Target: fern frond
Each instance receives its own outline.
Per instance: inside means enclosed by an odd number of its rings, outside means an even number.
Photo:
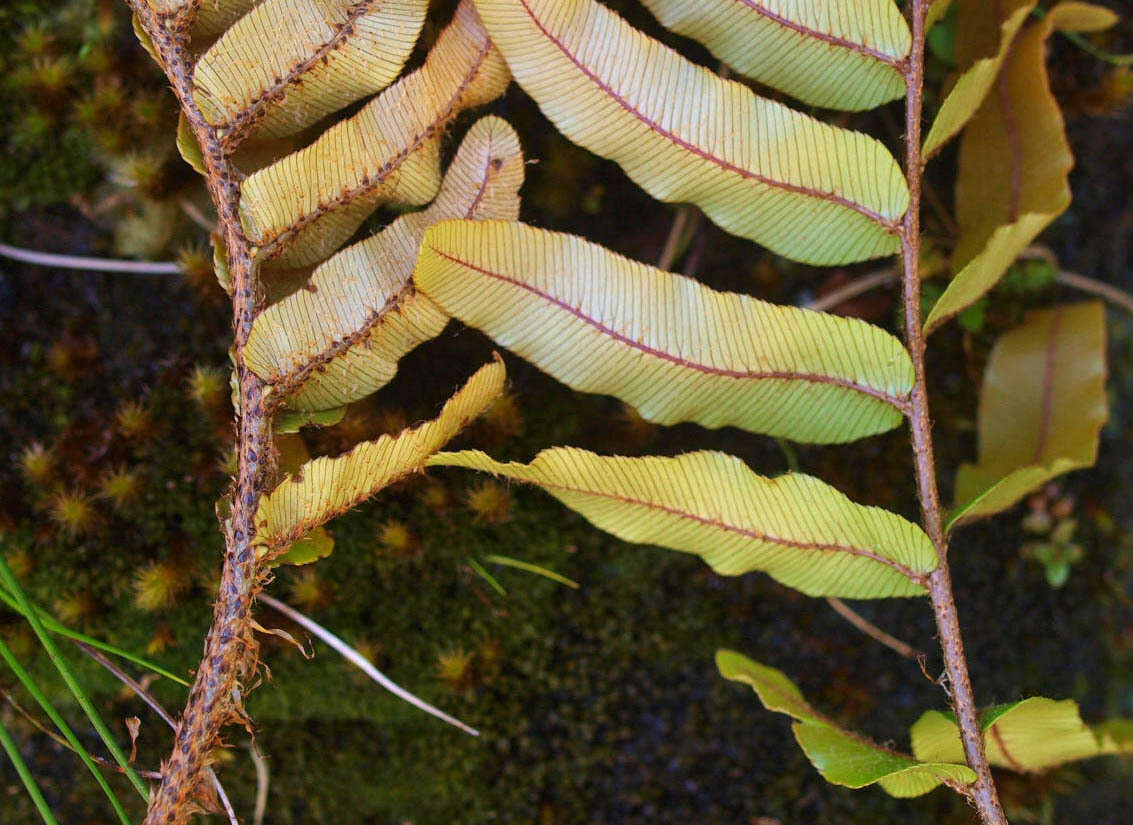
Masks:
[[[891,796],[904,798],[920,796],[936,788],[945,780],[954,786],[971,784],[977,776],[964,762],[962,750],[959,759],[932,758],[919,754],[914,758],[877,744],[854,732],[844,729],[812,707],[792,681],[781,671],[754,661],[734,651],[718,650],[716,656],[717,667],[724,678],[750,685],[766,709],[790,716],[795,720],[792,729],[800,746],[815,768],[831,783],[856,788],[877,784]]]
[[[1096,463],[1100,432],[1108,417],[1106,389],[1106,328],[1104,307],[1098,300],[1032,312],[1021,326],[1000,337],[989,358],[981,387],[978,418],[979,464],[962,463],[956,476],[956,499],[960,506],[953,519],[962,521],[1001,512],[1058,475]]]
[[[453,21],[443,32],[421,68],[400,80],[350,118],[330,128],[312,144],[249,176],[243,184],[240,211],[249,240],[260,248],[259,257],[277,266],[299,266],[321,262],[337,249],[380,203],[395,201],[418,206],[431,200],[440,186],[439,151],[444,128],[460,111],[486,103],[500,96],[511,78],[501,57],[491,43],[470,0],[459,5]]]
[[[808,263],[830,266],[890,254],[898,249],[898,222],[908,206],[908,191],[903,175],[889,152],[872,137],[829,125],[770,100],[757,97],[743,84],[721,78],[636,30],[595,0],[476,0],[484,22],[519,83],[562,132],[575,143],[616,162],[651,195],[665,201],[694,203],[724,230],[759,242],[777,253]]]
[[[251,134],[278,138],[295,132],[354,101],[383,89],[397,76],[416,41],[424,21],[427,0],[274,0],[257,6],[228,29],[200,58],[194,68],[195,98],[206,120],[217,130],[229,149]]]
[[[1113,723],[1090,727],[1082,721],[1077,703],[1073,700],[1055,700],[1043,697],[1030,697],[1020,701],[994,707],[983,713],[983,730],[989,763],[998,767],[1019,772],[1039,772],[1061,764],[1107,754],[1131,753],[1133,744],[1126,738],[1112,735]],[[928,711],[913,725],[911,732],[914,753],[922,760],[961,761],[965,758],[958,728],[953,718],[938,711]]]
[[[254,7],[265,0],[200,0],[197,12],[190,29],[191,38],[194,42],[214,37],[222,33]]]
[[[936,554],[927,536],[915,525],[883,509],[858,505],[819,479],[796,473],[772,479],[754,474],[740,459],[718,452],[697,452],[674,457],[606,457],[566,446],[541,451],[530,464],[501,463],[476,450],[438,454],[427,460],[427,466],[454,466],[474,469],[537,485],[600,528],[624,540],[696,554],[722,575],[740,575],[757,570],[807,595],[866,599],[924,595],[924,577],[937,566]]]
[[[857,320],[767,303],[739,294],[717,292],[694,281],[627,259],[578,237],[535,229],[519,223],[446,221],[426,232],[414,277],[419,289],[449,312],[579,391],[611,394],[634,406],[645,419],[663,424],[694,421],[708,427],[733,426],[807,442],[842,442],[889,430],[901,422],[905,397],[914,382],[911,362],[901,343],[887,332]]]
[[[911,36],[903,15],[892,0],[643,0],[643,4],[669,29],[700,41],[717,57],[741,73],[812,105],[850,111],[869,109],[905,94],[902,66],[911,46]]]
[[[447,218],[517,218],[519,209],[518,191],[524,179],[524,164],[517,134],[504,120],[489,116],[478,121],[467,134],[446,174],[439,196],[427,210],[402,216],[377,235],[341,251],[315,270],[308,289],[302,289],[266,309],[256,320],[244,353],[248,364],[291,409],[325,410],[362,398],[393,379],[399,358],[411,349],[440,333],[450,317],[413,287],[410,279],[422,237],[428,226]]]
[[[992,87],[1017,33],[1036,4],[1036,0],[1008,0],[1004,3],[976,1],[963,3],[959,13],[961,31],[957,38],[957,59],[963,69],[943,102],[924,141],[922,152],[925,158],[931,157],[960,132],[979,108]]]
[[[261,557],[272,558],[322,524],[362,502],[383,488],[421,468],[426,459],[450,440],[467,424],[485,410],[504,388],[505,372],[502,360],[497,355],[495,360],[481,368],[445,405],[437,418],[395,436],[387,436],[360,444],[342,456],[317,458],[303,465],[262,500],[256,514],[257,537]]]
[[[1025,248],[1071,204],[1068,176],[1074,162],[1059,105],[1052,92],[1045,64],[1048,39],[1056,29],[1070,32],[1103,30],[1115,24],[1117,17],[1107,9],[1084,3],[1062,3],[1050,9],[1045,18],[1019,32],[1010,48],[1010,55],[996,79],[996,94],[989,94],[967,125],[960,144],[960,159],[956,185],[956,215],[960,230],[953,256],[955,275],[925,320],[925,331],[931,331],[978,300],[991,289]]]

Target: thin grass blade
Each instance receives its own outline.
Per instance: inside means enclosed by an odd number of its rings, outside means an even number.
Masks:
[[[267,594],[261,593],[258,600],[288,617],[318,637],[372,679],[398,697],[431,715],[473,736],[480,736],[478,731],[426,702],[398,685],[388,678],[354,648],[337,636],[302,613]]]
[[[0,659],[4,660],[12,672],[59,730],[78,755],[95,779],[107,797],[123,825],[130,825],[130,821],[120,802],[106,780],[73,731],[29,674],[18,661],[8,646],[0,638]]]
[[[36,608],[41,622],[46,629],[56,634],[126,660],[186,687],[191,687],[189,682],[157,664],[116,646],[74,630],[65,626],[41,608]],[[13,610],[21,615],[25,615],[15,597],[0,587],[0,600]]]
[[[507,596],[507,592],[497,579],[490,574],[485,568],[474,559],[469,558],[467,561],[470,568],[501,596]]]
[[[149,797],[148,788],[130,764],[128,758],[110,732],[105,722],[83,690],[42,623],[36,610],[28,599],[8,565],[4,557],[0,554],[0,578],[9,591],[14,594],[26,619],[69,689],[74,696],[112,755],[138,793],[147,801]]]
[[[502,555],[490,555],[485,558],[488,562],[517,569],[536,574],[574,589],[580,589],[579,583],[547,568]]]
[[[48,825],[57,825],[57,821],[54,817],[17,746],[6,727],[0,722],[0,741],[33,802],[43,821]]]

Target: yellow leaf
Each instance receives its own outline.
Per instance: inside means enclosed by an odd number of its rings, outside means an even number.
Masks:
[[[256,514],[256,541],[261,557],[273,558],[317,527],[355,506],[391,484],[421,468],[427,458],[449,441],[469,422],[484,411],[503,390],[505,374],[502,360],[496,355],[495,361],[481,368],[444,406],[437,418],[394,436],[383,436],[375,441],[363,442],[342,456],[317,458],[304,464],[262,499]]]
[[[311,563],[329,555],[334,550],[334,540],[323,527],[316,527],[272,559],[272,564],[276,566],[285,564],[298,565]],[[277,431],[273,437],[277,458],[277,469],[282,474],[295,474],[311,457],[302,438],[294,433],[281,433]]]
[[[442,32],[423,66],[394,84],[350,118],[328,129],[314,143],[249,176],[242,186],[241,217],[250,241],[260,248],[260,257],[280,267],[319,263],[338,248],[379,204],[391,201],[420,205],[432,199],[440,185],[439,154],[444,127],[463,110],[489,102],[501,94],[511,77],[479,21],[471,0],[466,0],[458,8],[452,23]]]
[[[310,454],[302,437],[295,433],[273,433],[273,440],[276,453],[276,465],[279,473],[283,475],[295,475],[304,464],[310,460]]]
[[[1046,16],[1051,26],[1056,30],[1071,33],[1090,33],[1102,31],[1115,25],[1120,19],[1116,13],[1100,5],[1072,0],[1060,3],[1049,10]]]
[[[951,7],[953,0],[930,0],[930,4],[926,14],[926,30],[930,28],[945,16]]]
[[[797,741],[811,762],[828,782],[852,788],[862,788],[875,783],[893,797],[908,798],[924,795],[937,787],[946,779],[953,784],[969,784],[975,781],[976,773],[965,764],[938,762],[923,763],[875,744],[856,735],[825,724],[798,721],[791,726]]]
[[[833,265],[890,254],[898,249],[898,224],[908,205],[908,190],[900,169],[885,147],[869,136],[832,126],[752,93],[744,84],[722,78],[637,31],[596,0],[476,0],[484,22],[520,85],[533,97],[550,120],[572,141],[618,164],[651,195],[664,201],[694,203],[725,230],[761,243],[776,252],[808,263]]]
[[[323,526],[314,528],[283,550],[277,555],[273,555],[270,561],[271,566],[289,565],[298,566],[312,563],[328,556],[334,551],[334,540]]]
[[[151,39],[142,26],[136,14],[132,14],[131,19],[132,29],[140,44],[155,62],[162,65],[155,47]]]
[[[252,133],[274,137],[289,135],[363,97],[381,90],[396,77],[415,43],[424,21],[427,0],[273,0],[256,6],[232,25],[199,59],[193,69],[194,97],[204,116],[226,141],[243,138]]]
[[[936,554],[926,535],[917,526],[883,509],[858,505],[824,482],[806,475],[790,474],[772,479],[754,474],[741,460],[719,452],[696,452],[674,457],[603,457],[573,447],[545,449],[529,464],[496,462],[480,450],[438,454],[428,460],[428,466],[460,466],[501,475],[512,480],[535,484],[600,528],[626,541],[655,545],[698,555],[718,573],[734,576],[760,570],[783,584],[812,596],[833,596],[862,599],[924,595],[924,578],[937,566]]]
[[[956,59],[962,70],[941,106],[924,141],[922,152],[926,159],[932,156],[959,132],[980,107],[996,79],[1014,37],[1036,4],[1036,0],[1004,0],[1000,3],[989,0],[957,0]]]
[[[1091,466],[1096,461],[1099,433],[1107,417],[1105,387],[1106,353],[1104,308],[1100,302],[1085,302],[1032,313],[1022,326],[1002,336],[989,357],[981,388],[978,426],[980,463],[961,465],[956,482],[957,510],[952,522],[964,521],[1002,511],[1052,478],[1073,469]]]
[[[196,138],[191,129],[183,111],[179,115],[176,139],[176,145],[179,152],[184,161],[200,174],[205,175],[205,166],[203,156]]]
[[[1051,92],[1045,66],[1045,51],[1048,38],[1055,28],[1091,29],[1112,20],[1111,13],[1083,4],[1064,3],[1053,8],[1042,20],[1021,32],[1012,44],[995,83],[994,93],[989,94],[966,128],[961,145],[959,170],[956,187],[956,209],[960,233],[953,257],[955,276],[924,322],[929,332],[982,297],[1040,232],[1069,206],[1071,195],[1067,178],[1073,161],[1057,102]]]
[[[1109,753],[1130,752],[1129,742],[1120,742],[1106,732],[1116,728],[1121,719],[1092,729],[1081,720],[1077,703],[1072,700],[1054,700],[1042,697],[1032,697],[1017,702],[992,708],[985,712],[982,719],[987,757],[991,765],[1019,772],[1040,772],[1053,766]],[[911,728],[914,755],[923,760],[964,761],[959,728],[951,716],[935,711],[928,711]]]
[[[716,651],[715,660],[722,678],[746,684],[753,689],[766,709],[791,716],[794,720],[819,722],[827,720],[811,706],[797,686],[781,671],[753,660],[735,651],[721,649]]]
[[[903,404],[913,382],[912,364],[899,341],[883,330],[857,320],[763,302],[744,295],[714,291],[691,279],[632,261],[578,237],[535,229],[518,223],[449,221],[434,225],[425,235],[414,276],[417,287],[452,315],[477,328],[578,391],[611,394],[634,406],[645,419],[663,424],[694,421],[708,427],[733,426],[807,442],[840,442],[888,430],[901,423]]]
[[[716,56],[740,72],[811,105],[850,111],[869,109],[903,95],[906,87],[900,64],[911,49],[911,36],[903,15],[891,0],[694,0],[642,0],[664,26],[701,42]]]
[[[314,411],[308,411],[285,409],[276,413],[272,421],[273,431],[278,434],[288,434],[297,433],[304,427],[310,426],[317,427],[328,427],[340,423],[345,416],[347,410],[346,406]]]
[[[321,410],[340,406],[368,395],[394,378],[399,358],[417,345],[439,334],[450,318],[430,300],[416,291],[410,281],[422,236],[429,225],[447,218],[517,218],[519,210],[518,192],[524,177],[524,162],[517,134],[504,120],[489,116],[478,121],[469,131],[449,169],[437,199],[427,210],[402,216],[377,235],[341,251],[316,269],[308,285],[263,311],[256,320],[244,351],[246,361],[293,410]]]

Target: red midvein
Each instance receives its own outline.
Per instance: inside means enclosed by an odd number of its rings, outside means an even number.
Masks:
[[[453,263],[527,291],[541,299],[569,313],[608,337],[643,353],[679,366],[707,374],[736,379],[798,380],[806,382],[834,385],[870,396],[891,406],[903,413],[907,406],[902,398],[889,395],[881,390],[838,377],[789,371],[749,371],[728,369],[695,362],[643,343],[627,336],[606,325],[559,298],[522,281],[477,265],[430,246],[432,252]]]
[[[893,569],[914,583],[923,584],[924,576],[901,564],[867,549],[847,545],[800,541],[765,534],[749,528],[741,527],[655,502],[588,489],[554,484],[540,481],[537,486],[573,493],[603,498],[658,511],[690,520],[711,527],[767,543],[804,550],[831,552],[842,552],[869,559]]]
[[[1012,769],[1020,773],[1028,773],[1027,769],[1017,761],[1008,749],[999,729],[998,724],[993,724],[991,728],[991,732],[994,739],[1008,763],[1011,765]]]
[[[898,69],[902,61],[890,55],[860,43],[815,30],[781,16],[752,0],[735,0],[751,9],[757,14],[793,31],[866,56]]]
[[[626,111],[655,133],[687,151],[721,168],[761,184],[809,197],[825,200],[858,213],[881,226],[889,234],[898,234],[897,222],[840,195],[772,179],[731,163],[706,151],[663,128],[660,124],[637,109],[576,57],[535,15],[526,0],[519,0],[533,22],[547,39],[557,47],[575,67]]]
[[[1009,85],[1009,74],[1015,43],[1013,42],[1008,47],[997,81],[997,91],[1005,132],[1010,150],[1011,160],[1009,171],[1009,182],[1008,223],[1015,223],[1019,217],[1022,190],[1023,162],[1023,150]]]

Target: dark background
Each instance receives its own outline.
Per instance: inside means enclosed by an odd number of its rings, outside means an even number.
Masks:
[[[713,652],[727,646],[788,672],[818,707],[875,739],[908,748],[907,728],[925,709],[945,707],[945,696],[911,663],[857,632],[826,606],[758,576],[721,579],[692,557],[615,542],[534,489],[512,489],[512,520],[481,526],[463,502],[479,479],[452,470],[431,474],[451,495],[446,511],[426,506],[420,482],[400,485],[330,526],[337,550],[314,568],[280,570],[268,589],[366,650],[393,679],[484,731],[472,739],[391,698],[322,645],[310,662],[286,643],[264,636],[262,659],[272,675],[248,697],[259,745],[271,765],[268,823],[829,823],[968,822],[971,812],[947,790],[909,801],[827,786],[796,747],[786,718],[765,712],[749,690],[717,676]],[[3,260],[0,270],[0,530],[33,598],[90,632],[184,672],[197,661],[222,548],[212,508],[226,485],[220,465],[231,440],[226,407],[203,411],[185,389],[195,366],[226,368],[229,326],[225,297],[199,262],[186,277],[137,277],[45,269]],[[181,204],[202,204],[200,183],[172,150],[175,105],[116,2],[10,2],[1,10],[0,217],[4,241],[44,251],[198,261],[207,238]],[[1111,411],[1097,467],[1059,480],[1060,496],[1071,496],[1083,558],[1057,590],[1025,552],[1024,507],[957,533],[950,558],[977,697],[987,705],[1034,695],[1076,698],[1087,721],[1133,715],[1130,673],[1133,565],[1129,415],[1133,401],[1133,323],[1110,309]],[[1056,36],[1049,64],[1075,155],[1074,204],[1042,238],[1068,269],[1129,290],[1133,210],[1133,109],[1125,104],[1133,81]],[[640,260],[657,260],[676,208],[649,200],[614,166],[569,145],[515,86],[491,110],[515,124],[530,160],[522,217],[529,223],[581,234]],[[509,355],[509,376],[523,426],[478,425],[460,443],[488,447],[500,458],[528,459],[541,447],[566,443],[630,455],[724,448],[766,475],[786,470],[785,454],[773,440],[739,431],[642,427],[609,398],[576,395]],[[929,366],[941,479],[948,499],[955,465],[973,457],[978,380],[991,343],[1029,308],[1081,297],[1052,285],[1032,291],[997,290],[967,329],[953,323],[933,338]],[[352,410],[345,425],[307,437],[312,450],[333,452],[403,421],[421,420],[490,354],[491,343],[453,323],[439,339],[408,355],[395,382]],[[1069,766],[1039,777],[999,777],[1012,822],[1119,823],[1133,789],[1128,762],[1110,758]],[[818,271],[775,258],[704,221],[683,260],[705,284],[796,304],[873,267]],[[906,434],[901,430],[847,446],[797,448],[801,466],[861,501],[916,515]],[[17,469],[19,453],[35,441],[55,449],[66,488],[91,491],[109,466],[134,468],[143,482],[140,500],[121,512],[106,507],[74,538],[52,525],[49,491],[28,483]],[[62,822],[111,822],[106,804],[80,764],[6,706],[1,710]],[[132,714],[143,719],[138,765],[155,769],[169,743],[168,731],[117,683],[74,652],[73,663],[113,724]],[[855,604],[862,614],[929,654],[928,672],[941,672],[930,608],[922,599]],[[250,817],[256,782],[244,733],[234,728],[219,771],[241,814]],[[17,618],[0,610],[0,631],[76,723],[78,712]],[[508,595],[495,593],[467,563],[496,552],[549,567],[582,583],[578,591],[517,571],[491,567]],[[138,573],[155,560],[187,582],[171,606],[152,612],[136,606]],[[0,824],[37,821],[10,764],[0,764]],[[839,309],[896,330],[894,293],[880,290]],[[898,146],[900,107],[844,120]],[[633,23],[712,66],[704,50],[660,30],[639,6],[614,1]],[[399,554],[381,546],[380,529],[392,519],[409,525],[421,551]],[[928,184],[945,207],[950,201],[955,148],[933,163]],[[132,400],[150,413],[149,431],[126,439],[114,414]],[[161,679],[151,688],[172,711],[181,708],[184,691]],[[440,677],[440,662],[454,651],[471,655],[458,679]],[[1115,52],[1133,49],[1128,21],[1099,43]],[[926,209],[927,236],[944,237],[941,222]],[[260,622],[301,632],[265,608]],[[947,73],[946,55],[936,54],[930,70],[937,80]],[[113,779],[123,801],[141,811],[124,782]],[[454,127],[453,145],[474,118],[465,117]],[[369,232],[392,219],[380,212]]]

